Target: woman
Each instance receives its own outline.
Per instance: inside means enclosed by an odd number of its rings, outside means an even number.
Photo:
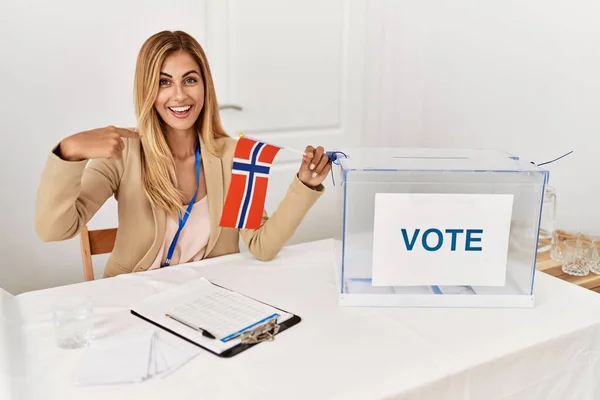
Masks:
[[[38,191],[36,217],[36,231],[43,241],[65,240],[76,236],[112,194],[118,201],[118,231],[114,249],[105,268],[104,277],[141,271],[239,252],[238,240],[240,234],[253,255],[262,260],[271,260],[292,235],[310,208],[323,193],[322,183],[332,167],[322,148],[307,147],[300,167],[279,207],[269,219],[265,212],[259,229],[234,229],[219,226],[224,201],[231,178],[231,170],[236,141],[226,134],[221,125],[213,82],[206,57],[200,45],[186,33],[164,31],[154,35],[146,41],[139,52],[135,74],[135,106],[138,125],[136,130],[111,126],[78,133],[63,139],[50,153]],[[187,219],[178,236],[180,216],[187,213]]]

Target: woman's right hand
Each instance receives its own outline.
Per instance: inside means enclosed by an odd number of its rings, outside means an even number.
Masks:
[[[123,138],[132,138],[139,139],[140,135],[132,129],[121,128],[109,126],[104,128],[100,128],[75,134],[62,140],[59,145],[59,154],[64,160],[71,161],[80,161],[99,158],[120,159],[124,148],[124,142]]]

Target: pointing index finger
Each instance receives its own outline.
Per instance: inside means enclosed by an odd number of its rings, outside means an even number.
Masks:
[[[117,133],[122,137],[125,137],[139,139],[140,137],[139,133],[132,129],[120,128],[115,128],[117,129]]]

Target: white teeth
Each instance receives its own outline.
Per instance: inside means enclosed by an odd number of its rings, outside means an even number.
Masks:
[[[169,107],[172,111],[179,112],[184,112],[190,109],[192,107],[190,106],[186,106],[182,107]]]

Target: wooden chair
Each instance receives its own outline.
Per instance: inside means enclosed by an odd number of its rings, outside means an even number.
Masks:
[[[94,280],[94,275],[92,259],[92,255],[104,254],[112,252],[116,240],[117,228],[96,230],[88,230],[87,226],[85,226],[80,233],[82,259],[83,263],[83,268],[84,280],[89,281]]]

